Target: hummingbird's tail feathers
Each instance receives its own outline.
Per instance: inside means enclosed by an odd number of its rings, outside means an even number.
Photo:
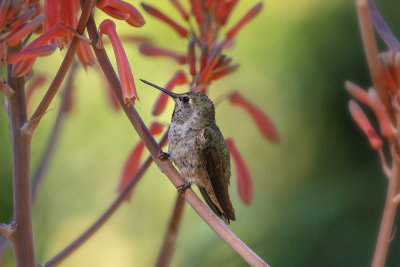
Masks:
[[[226,213],[227,212],[223,211],[219,204],[214,203],[214,202],[210,197],[210,195],[204,187],[200,186],[198,186],[201,194],[202,194],[203,197],[210,209],[228,225],[230,224],[230,220],[234,221],[236,220],[235,215],[235,213],[232,207],[231,205],[231,210],[230,210]]]

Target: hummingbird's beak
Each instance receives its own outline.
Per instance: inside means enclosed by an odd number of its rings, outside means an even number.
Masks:
[[[178,96],[178,94],[172,92],[167,90],[152,83],[142,79],[139,80],[149,85],[158,89],[167,94],[173,98],[177,98]]]

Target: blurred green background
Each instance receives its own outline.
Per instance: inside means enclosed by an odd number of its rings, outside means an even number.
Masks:
[[[371,85],[361,43],[353,1],[286,0],[282,1],[265,1],[261,14],[239,33],[236,45],[226,53],[242,66],[238,71],[212,85],[210,95],[212,99],[236,89],[258,106],[274,120],[281,136],[281,144],[275,145],[266,142],[245,112],[224,102],[217,106],[217,122],[225,136],[233,137],[249,168],[254,182],[254,197],[251,206],[244,205],[238,198],[233,173],[230,193],[238,219],[229,228],[271,266],[368,266],[371,262],[384,201],[387,181],[383,175],[377,154],[369,147],[367,139],[350,118],[347,108],[348,96],[343,85],[347,78],[366,88]],[[33,209],[34,238],[39,262],[44,263],[67,245],[96,220],[115,198],[121,169],[128,154],[139,138],[123,113],[112,110],[107,102],[104,82],[94,68],[85,71],[81,68],[74,81],[75,109],[64,119],[58,144]],[[177,193],[166,177],[153,165],[137,186],[130,201],[122,206],[106,225],[76,252],[64,261],[60,266],[152,266],[155,262]],[[190,207],[186,206],[171,266],[246,266],[245,262],[213,233]],[[12,212],[11,153],[7,113],[0,110],[0,222],[7,221]],[[136,79],[143,78],[163,86],[179,67],[172,60],[147,58],[138,54],[136,45],[128,44],[125,47]],[[157,44],[185,52],[186,42],[167,26],[144,13],[147,23],[142,29],[135,29],[117,21],[117,32],[122,33],[148,35]],[[55,100],[34,135],[32,147],[32,171],[37,165],[57,113],[59,99]],[[136,87],[141,100],[134,106],[147,124],[155,119],[150,113],[158,92],[137,81]],[[375,1],[395,35],[400,36],[399,3],[395,0]],[[47,72],[53,78],[65,51],[37,61],[35,73]],[[387,266],[400,266],[400,238],[396,233],[399,223],[396,218],[394,236],[389,252]],[[237,21],[255,1],[240,1],[230,21],[230,25]],[[178,14],[168,1],[149,1],[153,4],[177,18]],[[168,123],[172,112],[172,102],[159,120]],[[13,254],[9,250],[5,259],[5,266],[13,266]],[[36,96],[36,104],[45,91],[46,84]],[[99,23],[105,16],[98,11],[95,20]],[[184,92],[186,88],[182,87],[176,91]],[[138,1],[132,3],[139,7]],[[380,43],[381,50],[386,48]]]

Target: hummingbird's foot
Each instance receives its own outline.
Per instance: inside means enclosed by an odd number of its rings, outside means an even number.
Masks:
[[[184,191],[191,186],[191,183],[185,183],[187,184],[183,184],[176,187],[178,189],[178,193],[181,194],[183,194]]]
[[[161,151],[160,151],[158,155],[158,158],[162,161],[167,160],[170,156],[171,155],[165,152]]]

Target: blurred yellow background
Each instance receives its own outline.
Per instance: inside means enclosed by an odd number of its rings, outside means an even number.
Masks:
[[[308,0],[304,1],[287,1],[265,1],[262,12],[238,34],[236,45],[226,53],[241,65],[238,71],[214,83],[210,89],[210,98],[214,99],[235,89],[258,106],[274,120],[281,137],[281,144],[275,145],[265,141],[248,115],[242,109],[232,106],[226,101],[217,106],[217,122],[225,137],[233,137],[250,170],[254,185],[253,203],[248,207],[239,201],[235,185],[235,173],[231,179],[230,195],[236,211],[237,220],[229,228],[267,262],[273,266],[368,266],[371,260],[383,205],[386,183],[377,157],[363,134],[351,120],[347,108],[349,98],[344,89],[344,82],[347,78],[364,87],[371,86],[358,28],[354,2],[345,0],[329,1]],[[60,138],[33,209],[34,238],[39,262],[44,263],[72,241],[93,223],[117,196],[116,190],[123,164],[130,151],[139,139],[123,112],[115,112],[108,104],[104,82],[94,68],[84,71],[81,67],[74,80],[75,107],[63,122]],[[156,260],[177,192],[165,176],[153,165],[134,190],[131,200],[123,205],[105,226],[77,251],[63,262],[60,266],[153,266]],[[186,206],[171,266],[246,266],[245,262],[217,237],[190,207]],[[142,78],[163,86],[180,66],[167,59],[145,57],[139,54],[135,44],[125,44],[140,99],[134,106],[147,124],[154,120],[151,111],[159,92],[137,81]],[[8,221],[12,211],[11,152],[7,114],[3,109],[0,113],[0,222]],[[146,20],[145,27],[137,29],[116,20],[118,33],[147,35],[156,44],[184,52],[186,48],[186,40],[182,39],[169,27],[145,13],[137,1],[130,1],[140,9]],[[38,163],[57,113],[60,99],[56,99],[35,133],[32,146],[32,172]],[[394,33],[400,33],[399,2],[392,1],[375,1]],[[66,51],[62,51],[37,61],[34,68],[35,73],[48,73],[50,80],[56,72]],[[400,258],[396,252],[400,247],[400,239],[395,234],[389,253],[387,266],[399,266]],[[239,1],[228,25],[233,25],[256,1]],[[158,7],[182,23],[177,12],[168,1],[149,1],[148,3]],[[170,121],[173,105],[169,103],[168,110],[158,119],[163,122]],[[35,97],[35,103],[39,102],[48,85],[45,85]],[[100,23],[106,16],[96,9],[96,24]],[[4,266],[13,266],[13,257],[10,250]],[[183,92],[188,89],[181,85],[176,91]],[[116,61],[107,46],[111,60]]]

